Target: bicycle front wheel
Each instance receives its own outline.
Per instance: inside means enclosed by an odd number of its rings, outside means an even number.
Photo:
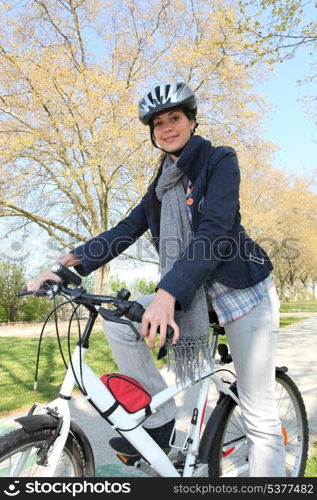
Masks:
[[[286,477],[300,477],[304,475],[307,458],[309,436],[307,415],[302,397],[297,387],[290,377],[282,372],[276,372],[276,395],[279,415],[281,422],[285,449]],[[208,467],[209,477],[230,476],[248,476],[248,449],[241,410],[230,396],[225,396],[222,404],[226,414],[219,423],[212,449],[209,454]]]
[[[31,434],[27,433],[24,429],[17,429],[0,438],[0,477],[45,477],[45,467],[37,464],[38,453],[49,437],[51,433],[51,429],[42,429]],[[83,453],[79,444],[73,435],[69,434],[55,473],[55,477],[81,477],[85,475],[85,462]]]

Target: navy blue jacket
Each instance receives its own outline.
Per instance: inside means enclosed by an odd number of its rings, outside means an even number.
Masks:
[[[192,136],[178,160],[177,166],[189,178],[193,185],[191,196],[193,202],[190,206],[192,218],[193,238],[186,250],[174,264],[172,268],[160,281],[157,286],[171,293],[176,299],[176,308],[186,312],[198,289],[206,280],[215,279],[223,284],[236,289],[240,289],[252,286],[268,276],[273,267],[265,251],[249,237],[240,223],[239,198],[240,173],[237,156],[233,148],[224,146],[213,147],[210,142],[199,136]],[[81,259],[81,265],[75,267],[81,275],[86,276],[120,254],[147,230],[150,230],[157,251],[159,251],[160,224],[151,216],[149,202],[153,186],[153,182],[139,204],[116,226],[75,249],[73,253]]]

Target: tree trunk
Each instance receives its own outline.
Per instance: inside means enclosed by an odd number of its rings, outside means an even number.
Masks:
[[[285,283],[284,281],[280,279],[279,288],[278,292],[279,298],[281,302],[285,300],[285,295],[284,297],[285,292],[284,287],[285,289]]]
[[[106,264],[94,272],[94,293],[97,294],[106,295],[108,292],[108,279],[110,268],[111,267],[107,264]]]

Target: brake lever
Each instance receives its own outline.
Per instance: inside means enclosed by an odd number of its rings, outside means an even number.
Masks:
[[[16,294],[17,297],[21,297],[31,295],[38,297],[46,297],[51,298],[57,293],[61,290],[61,283],[59,282],[54,281],[50,280],[48,280],[44,283],[44,287],[37,290],[34,290],[28,291],[26,286],[23,287],[22,292]]]
[[[121,317],[124,313],[125,312],[114,310],[109,310],[105,308],[101,307],[99,307],[98,311],[101,316],[106,320],[112,322],[124,324],[128,325],[134,332],[137,340],[141,339],[140,338],[140,334],[133,324],[132,321],[123,319]]]
[[[26,287],[23,287],[22,292],[21,292],[15,295],[18,297],[29,296],[27,295],[39,296],[43,294],[43,293],[46,294],[48,290],[43,288],[42,288],[38,290],[32,290],[28,291]]]
[[[22,290],[22,292],[16,294],[16,297],[21,297],[29,295],[33,295],[34,293],[34,291],[27,291],[26,287],[25,286]],[[25,287],[25,292],[24,290]]]

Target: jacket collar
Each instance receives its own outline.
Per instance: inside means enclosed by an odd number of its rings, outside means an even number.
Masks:
[[[179,157],[177,162],[177,166],[189,179],[193,183],[197,176],[200,171],[205,164],[209,157],[211,152],[211,142],[204,139],[201,136],[196,135],[192,136]]]

